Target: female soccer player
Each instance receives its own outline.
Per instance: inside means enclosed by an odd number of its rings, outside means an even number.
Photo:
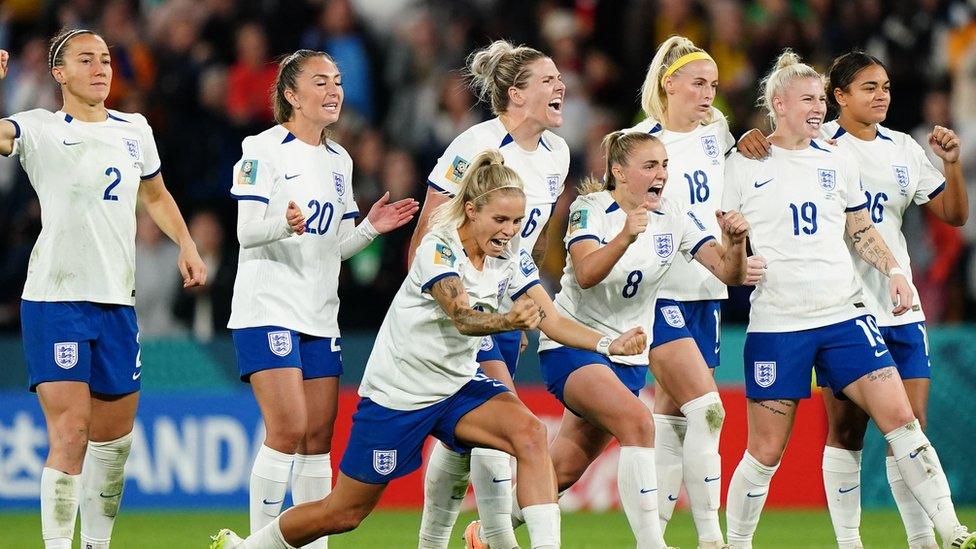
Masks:
[[[654,397],[655,452],[658,480],[657,495],[663,531],[672,515],[683,479],[686,485],[701,548],[718,547],[723,543],[719,518],[721,462],[718,450],[724,410],[710,369],[719,366],[720,300],[727,298],[726,286],[704,266],[678,254],[664,276],[655,306],[653,333],[649,362],[660,389]],[[719,237],[721,230],[713,213],[720,205],[724,185],[725,155],[735,144],[723,114],[712,106],[718,82],[718,69],[710,55],[686,38],[674,35],[659,46],[648,70],[642,90],[642,107],[648,118],[630,130],[639,131],[658,137],[667,149],[669,172],[678,180],[665,187],[664,198],[683,209],[694,213],[705,224],[708,234]],[[763,267],[761,258],[750,258],[755,282]]]
[[[568,173],[569,151],[565,141],[548,130],[562,125],[561,111],[565,90],[559,72],[551,59],[537,50],[523,46],[515,47],[506,41],[498,41],[470,55],[468,69],[472,85],[482,100],[489,103],[496,118],[472,127],[457,137],[446,150],[428,177],[428,191],[411,244],[414,250],[428,230],[430,212],[457,194],[459,181],[472,158],[484,150],[499,149],[509,167],[518,173],[525,185],[526,203],[525,219],[515,245],[530,253],[536,263],[541,261],[548,243],[547,225]],[[494,548],[510,548],[517,544],[511,524],[511,457],[490,449],[474,449],[469,456],[452,453],[438,444],[430,457],[425,476],[425,504],[420,533],[420,547],[434,549],[446,547],[462,501],[456,495],[467,489],[469,468],[485,534]],[[523,335],[519,330],[484,337],[478,359],[482,370],[514,391],[513,380]],[[501,305],[504,312],[512,306],[506,298]]]
[[[325,129],[339,119],[343,98],[340,72],[330,57],[321,51],[299,50],[281,60],[274,88],[273,104],[277,125],[242,142],[243,156],[235,167],[235,180],[230,193],[238,200],[238,237],[241,247],[230,321],[242,380],[251,384],[268,432],[253,465],[250,483],[250,516],[252,533],[259,530],[279,514],[290,476],[294,503],[319,500],[331,490],[330,446],[338,399],[338,378],[342,372],[339,335],[337,286],[341,261],[363,249],[374,237],[406,224],[420,206],[411,198],[388,205],[388,193],[373,205],[365,220],[355,227],[358,210],[352,191],[352,160],[343,148],[326,137]]]
[[[572,206],[565,242],[569,253],[555,310],[592,328],[615,334],[634,324],[650,329],[656,314],[676,315],[669,309],[657,314],[652,306],[665,277],[679,254],[696,259],[726,284],[740,284],[746,276],[745,240],[749,224],[736,212],[711,212],[724,232],[725,245],[718,244],[697,215],[662,197],[668,174],[668,158],[661,140],[645,132],[614,132],[604,139],[607,163],[603,184],[590,180]],[[640,549],[664,547],[657,507],[652,413],[636,395],[644,385],[647,372],[647,355],[631,357],[604,357],[592,352],[569,348],[543,335],[540,341],[540,363],[548,390],[567,407],[560,428],[550,448],[560,492],[574,484],[614,437],[621,444],[617,481],[621,501]],[[717,423],[719,428],[723,411],[717,399]]]
[[[889,280],[884,300],[895,305],[890,314],[899,318],[913,307],[914,292],[898,261],[872,223],[857,164],[842,149],[816,142],[827,106],[822,77],[788,50],[781,55],[774,70],[763,80],[763,103],[774,125],[770,158],[763,161],[751,160],[737,153],[729,161],[723,207],[740,208],[752,222],[752,246],[769,260],[767,275],[753,294],[745,354],[749,429],[748,448],[733,477],[728,497],[728,538],[732,547],[750,547],[771,479],[778,466],[790,434],[798,400],[810,396],[810,367],[838,398],[847,398],[873,418],[893,450],[893,459],[909,491],[930,516],[946,547],[976,547],[976,537],[959,524],[952,504],[949,487],[935,451],[921,429],[888,347],[867,307],[844,236],[846,232],[854,252]]]
[[[929,136],[929,146],[943,161],[944,176],[929,161],[922,147],[908,135],[882,126],[890,104],[890,81],[881,60],[862,52],[853,52],[837,57],[828,72],[827,100],[838,112],[838,118],[824,125],[821,135],[836,140],[837,147],[856,158],[872,221],[885,241],[892,244],[894,254],[911,284],[910,260],[901,224],[906,210],[913,203],[924,206],[938,218],[952,225],[962,226],[968,218],[968,197],[959,158],[960,141],[951,129],[936,126]],[[860,490],[852,488],[860,485],[861,452],[868,416],[848,400],[836,398],[830,390],[824,390],[824,397],[830,425],[823,461],[823,474],[829,508],[839,548],[859,547]],[[918,303],[898,318],[888,311],[888,288],[883,277],[865,261],[855,260],[855,265],[866,290],[865,298],[896,365],[915,415],[924,430],[930,382],[930,371],[924,314]],[[905,526],[909,545],[913,549],[938,549],[937,543],[927,514],[906,486],[889,448],[886,470],[890,486]],[[749,133],[765,151],[768,142],[757,131]]]
[[[553,473],[543,424],[501,383],[481,373],[475,360],[482,336],[510,330],[539,328],[560,343],[609,354],[634,355],[646,349],[646,334],[637,326],[613,339],[559,314],[538,280],[537,269],[528,252],[512,245],[524,215],[525,197],[519,177],[495,150],[476,155],[462,180],[456,196],[438,209],[432,220],[432,230],[421,242],[415,259],[381,327],[360,388],[360,402],[335,489],[325,500],[289,509],[267,527],[242,542],[226,529],[217,534],[213,547],[284,548],[305,544],[321,536],[354,529],[376,504],[388,483],[419,468],[424,439],[431,434],[458,453],[476,446],[498,449],[516,457],[523,480],[518,488],[533,548],[559,547],[559,517]],[[498,313],[504,293],[515,302],[511,311]]]
[[[45,548],[70,548],[79,507],[81,515],[81,538],[83,547],[108,548],[123,489],[124,465],[129,454],[141,380],[137,324],[134,309],[134,269],[135,207],[138,199],[155,223],[181,248],[178,263],[185,288],[204,285],[207,273],[175,202],[165,187],[152,131],[142,115],[107,110],[104,103],[112,82],[111,56],[103,37],[86,29],[61,31],[51,42],[48,59],[50,72],[61,88],[64,108],[54,113],[39,109],[13,114],[0,122],[0,155],[18,154],[41,203],[43,228],[31,255],[21,309],[23,336],[31,391],[36,391],[45,416],[50,447],[41,478],[41,527]],[[6,76],[8,53],[0,50],[0,79]]]

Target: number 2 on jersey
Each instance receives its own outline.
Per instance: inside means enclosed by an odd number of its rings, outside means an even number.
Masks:
[[[793,203],[789,204],[792,213],[793,227],[793,234],[798,237],[800,234],[811,235],[816,233],[818,228],[817,217],[817,208],[815,203],[809,202],[805,202],[799,206]]]
[[[120,197],[112,194],[112,190],[121,183],[121,173],[116,167],[110,167],[105,170],[105,175],[111,177],[111,181],[104,191],[103,196],[103,200],[110,201],[118,201]]]
[[[684,177],[689,186],[690,200],[690,204],[702,203],[708,200],[710,192],[707,175],[703,170],[697,170],[690,174],[685,173]]]
[[[323,235],[327,233],[333,219],[334,213],[334,208],[333,204],[329,202],[321,203],[317,200],[312,199],[308,203],[308,207],[312,209],[312,213],[306,223],[306,229],[309,234],[314,234]]]

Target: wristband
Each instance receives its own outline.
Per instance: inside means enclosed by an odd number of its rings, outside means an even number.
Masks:
[[[888,271],[888,277],[890,278],[894,276],[895,275],[901,275],[906,277],[907,278],[905,271],[898,267],[894,267]]]
[[[605,356],[609,356],[609,351],[613,340],[608,336],[604,336],[597,342],[595,351]]]

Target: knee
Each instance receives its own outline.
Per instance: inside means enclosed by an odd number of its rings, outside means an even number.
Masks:
[[[302,420],[296,419],[291,421],[272,426],[268,426],[266,437],[265,445],[280,452],[290,454],[295,452],[306,435],[306,423]]]
[[[842,424],[831,425],[827,439],[827,445],[849,450],[856,451],[863,449],[863,442],[865,434],[865,426],[851,422],[840,423]]]
[[[537,417],[529,415],[514,430],[511,439],[513,454],[517,459],[536,455],[548,452],[548,447],[547,430],[545,426]]]
[[[923,431],[927,431],[927,415],[924,410],[920,410],[915,412],[916,419],[917,419]]]
[[[781,443],[778,441],[758,441],[749,443],[748,452],[753,458],[764,466],[773,467],[780,463],[785,449],[785,440]]]
[[[52,441],[52,452],[61,452],[71,455],[84,453],[89,440],[89,421],[87,417],[73,416],[75,417],[67,417],[57,421],[53,426],[54,436],[51,437]]]
[[[637,407],[620,420],[620,427],[618,431],[615,435],[619,443],[623,446],[634,446],[653,447],[655,433],[653,415],[642,403],[639,408]]]
[[[330,453],[333,430],[331,425],[326,428],[313,430],[306,433],[301,446],[302,453],[309,455],[317,455]]]
[[[352,507],[352,508],[340,510],[333,515],[334,527],[329,530],[336,530],[332,533],[341,533],[350,531],[356,529],[368,515],[369,510],[359,507]]]

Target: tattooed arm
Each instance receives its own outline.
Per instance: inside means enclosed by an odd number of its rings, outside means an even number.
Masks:
[[[894,307],[892,311],[896,316],[902,314],[911,308],[914,296],[906,276],[881,236],[870,220],[868,210],[863,208],[856,211],[847,213],[847,233],[851,240],[853,248],[860,258],[890,278],[890,295]]]
[[[519,329],[534,329],[541,319],[540,308],[530,299],[517,301],[510,312],[504,314],[483,312],[474,310],[470,306],[467,294],[458,276],[447,276],[434,283],[429,292],[457,328],[462,335],[481,336]]]

